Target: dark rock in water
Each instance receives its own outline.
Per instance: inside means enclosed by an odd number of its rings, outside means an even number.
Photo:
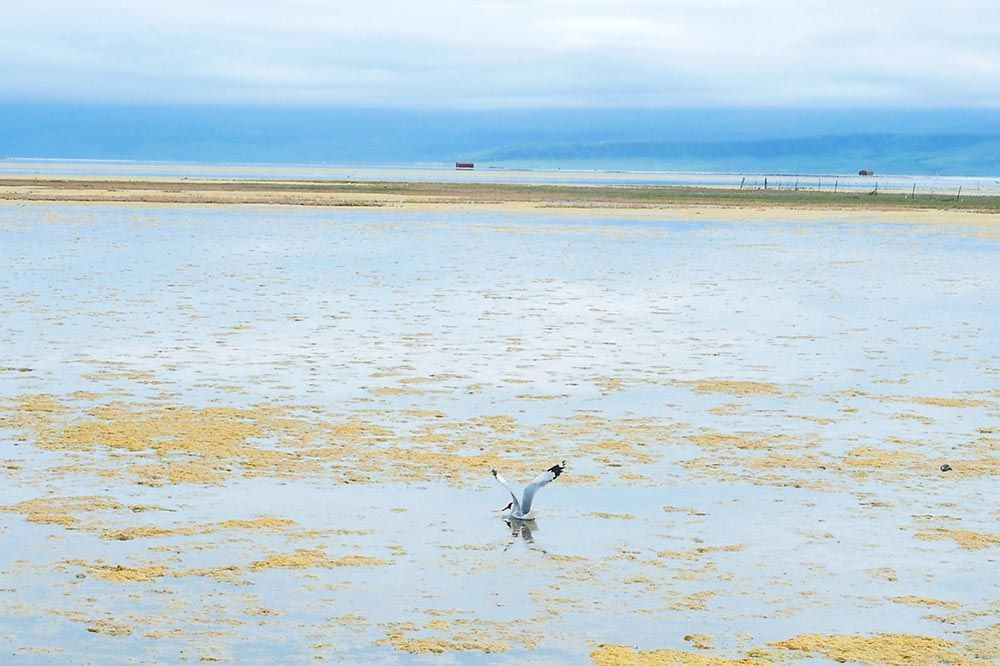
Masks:
[[[951,466],[947,464],[943,464],[942,466],[941,464],[940,470],[943,472],[947,472],[952,470]]]

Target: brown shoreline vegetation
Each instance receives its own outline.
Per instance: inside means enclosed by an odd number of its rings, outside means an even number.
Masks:
[[[629,211],[682,209],[687,208],[871,212],[924,211],[1000,215],[1000,197],[881,193],[876,197],[864,192],[827,192],[808,190],[774,189],[769,190],[682,186],[595,186],[417,182],[202,180],[122,178],[118,179],[0,177],[0,201],[22,201],[176,204],[249,204],[345,207],[453,206],[464,205],[522,209],[526,207],[546,210],[571,209]]]

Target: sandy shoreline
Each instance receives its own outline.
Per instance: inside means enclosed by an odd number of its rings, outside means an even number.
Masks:
[[[458,212],[541,213],[570,218],[606,219],[615,218],[672,221],[711,219],[717,221],[746,222],[782,220],[800,222],[818,221],[996,225],[1000,220],[1000,197],[978,197],[957,201],[918,195],[915,201],[895,194],[877,198],[856,194],[832,195],[801,191],[770,191],[675,187],[602,187],[360,182],[237,181],[207,181],[128,179],[53,179],[0,177],[0,201],[123,204],[276,205],[331,207],[372,207],[434,213]]]

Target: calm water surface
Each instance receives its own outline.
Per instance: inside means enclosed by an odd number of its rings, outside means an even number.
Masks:
[[[997,546],[963,547],[959,532],[994,536],[1000,353],[1000,238],[990,226],[677,222],[578,219],[540,214],[418,214],[399,210],[3,204],[0,218],[0,505],[0,650],[21,662],[203,659],[468,663],[579,663],[600,643],[684,649],[731,658],[798,634],[915,633],[957,641],[997,620]],[[171,411],[192,415],[191,440],[216,438],[219,412],[242,424],[272,408],[288,411],[280,427],[309,440],[251,435],[239,443],[264,452],[294,451],[304,466],[256,466],[236,449],[218,456],[161,447]],[[490,464],[506,465],[516,483],[565,458],[567,474],[540,493],[538,521],[509,527],[496,510],[508,501],[489,477]],[[149,465],[213,466],[209,482],[148,476]],[[129,449],[117,437],[137,421],[154,433]],[[264,515],[285,521],[267,529],[226,527]],[[286,567],[277,557],[306,552],[320,559]],[[124,540],[113,535],[140,525],[163,530]],[[690,634],[709,635],[710,648],[695,650]],[[117,581],[116,567],[149,575]],[[367,440],[347,426],[364,422]],[[22,502],[48,501],[34,513]]]

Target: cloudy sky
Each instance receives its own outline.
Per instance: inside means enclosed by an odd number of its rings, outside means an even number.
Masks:
[[[995,0],[622,0],[602,2],[587,0],[366,0],[24,0],[5,4],[0,29],[0,99],[11,101],[80,101],[142,103],[240,103],[409,108],[782,106],[803,107],[1000,108],[1000,3]]]

